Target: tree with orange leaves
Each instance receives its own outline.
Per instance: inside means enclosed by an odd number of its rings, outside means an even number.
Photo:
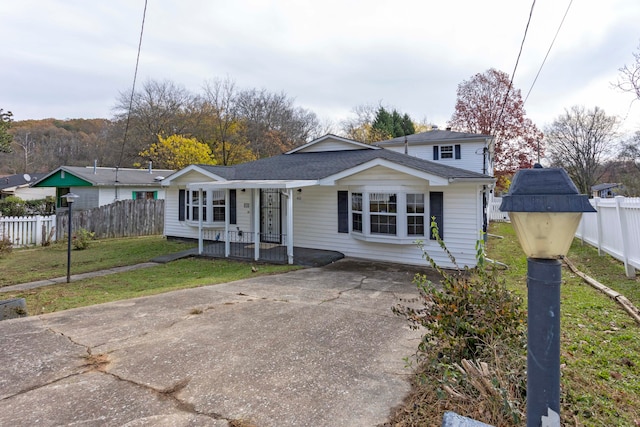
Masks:
[[[508,73],[494,69],[490,69],[482,74],[478,73],[468,80],[463,81],[458,87],[455,111],[448,124],[453,130],[495,136],[494,157],[494,174],[497,178],[508,177],[521,168],[530,168],[537,160],[539,151],[544,152],[541,142],[544,135],[530,119],[526,117],[520,90],[512,88]]]

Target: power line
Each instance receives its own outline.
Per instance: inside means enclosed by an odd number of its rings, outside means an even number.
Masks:
[[[513,80],[516,72],[523,49],[527,34],[528,30],[532,17],[533,11],[535,6],[536,0],[533,0],[531,7],[530,12],[520,47],[520,48],[514,67],[510,80],[509,86],[505,95],[498,119],[496,123],[499,124],[505,108],[508,98],[511,89],[513,84]]]
[[[564,22],[570,8],[572,4],[573,0],[570,0],[566,10],[553,39],[537,73],[525,98],[523,105],[527,102],[529,96],[537,80],[546,61],[553,46],[561,28],[562,28]]]
[[[142,41],[144,29],[144,25],[146,16],[147,4],[147,0],[145,0],[142,20],[139,41],[136,60],[133,82],[126,122],[120,156],[116,170],[116,182],[117,180],[117,172],[121,165],[124,153],[127,137],[129,126],[132,107],[137,77],[141,48]]]

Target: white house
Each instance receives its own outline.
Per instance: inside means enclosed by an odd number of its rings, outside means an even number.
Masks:
[[[35,174],[24,174],[18,174],[0,177],[0,199],[1,199],[11,196],[16,196],[23,200],[37,200],[55,196],[55,190],[51,188],[36,188],[29,186],[44,176],[44,173]]]
[[[374,145],[427,160],[437,161],[443,164],[493,176],[494,136],[469,133],[455,132],[447,128],[447,130],[435,130],[396,138],[376,143]]]
[[[291,264],[297,247],[338,251],[347,256],[376,260],[423,265],[422,253],[414,242],[422,240],[427,251],[442,267],[452,266],[448,258],[430,234],[431,217],[435,218],[444,241],[460,266],[475,266],[475,243],[481,236],[485,215],[483,199],[487,190],[496,181],[488,174],[454,167],[445,163],[422,159],[377,146],[372,146],[332,135],[327,135],[281,155],[233,166],[215,166],[191,165],[165,178],[162,183],[165,188],[165,235],[170,238],[198,238],[200,253],[256,259],[271,259],[269,254],[275,251]]]
[[[133,169],[109,167],[84,167],[62,166],[31,184],[34,188],[55,187],[56,208],[66,208],[66,200],[62,196],[71,192],[80,196],[73,205],[75,209],[90,209],[113,203],[118,200],[137,199],[164,199],[165,191],[161,184],[163,178],[175,172],[171,170],[155,170],[150,167],[146,169]]]

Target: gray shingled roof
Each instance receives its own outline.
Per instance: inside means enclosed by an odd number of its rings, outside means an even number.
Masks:
[[[61,169],[91,183],[93,186],[114,186],[116,183],[116,168],[97,167],[94,174],[94,167],[62,166],[44,177],[38,180],[38,182],[43,180],[55,174]],[[117,175],[117,184],[120,186],[160,186],[162,180],[157,180],[158,177],[166,177],[173,173],[173,170],[155,169],[150,173],[148,169],[137,169],[119,168]]]
[[[490,178],[490,176],[425,160],[388,150],[378,150],[364,149],[362,150],[353,150],[318,152],[299,152],[266,158],[247,163],[227,167],[199,165],[203,168],[228,180],[316,180],[328,177],[376,159],[383,159],[404,166],[445,178],[465,178],[469,179]]]
[[[445,130],[432,130],[406,136],[407,142],[412,145],[423,143],[431,143],[455,141],[461,142],[465,142],[465,140],[475,140],[479,139],[490,138],[490,135],[458,132]],[[404,136],[374,143],[377,146],[391,146],[404,144],[405,140]]]
[[[20,186],[34,182],[46,175],[45,173],[35,173],[29,174],[30,180],[28,181],[24,178],[25,174],[19,174],[11,175],[0,177],[0,189],[2,189]]]

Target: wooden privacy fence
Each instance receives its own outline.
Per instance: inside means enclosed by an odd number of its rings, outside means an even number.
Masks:
[[[598,249],[599,254],[607,253],[624,263],[626,275],[631,278],[636,276],[636,269],[640,269],[640,198],[627,198],[620,196],[613,198],[599,198],[589,199],[598,213],[585,213],[577,230],[576,237]],[[501,198],[494,198],[489,207],[489,221],[501,221],[508,220],[507,214],[499,211]]]
[[[14,247],[22,247],[42,244],[45,241],[51,241],[55,240],[55,233],[52,234],[52,229],[55,225],[55,214],[48,216],[35,216],[13,217],[0,217],[0,238],[8,238]]]
[[[627,198],[619,196],[605,199],[597,198],[589,200],[597,211],[597,214],[584,214],[576,234],[581,240],[597,248],[599,253],[605,252],[624,263],[626,275],[632,279],[636,274],[635,269],[640,269],[640,198]]]
[[[72,210],[72,230],[83,228],[94,233],[96,238],[103,238],[126,237],[163,234],[164,224],[164,200],[123,200],[107,205],[87,210]],[[56,219],[57,234],[59,239],[63,239],[68,229],[68,212],[59,212]]]

